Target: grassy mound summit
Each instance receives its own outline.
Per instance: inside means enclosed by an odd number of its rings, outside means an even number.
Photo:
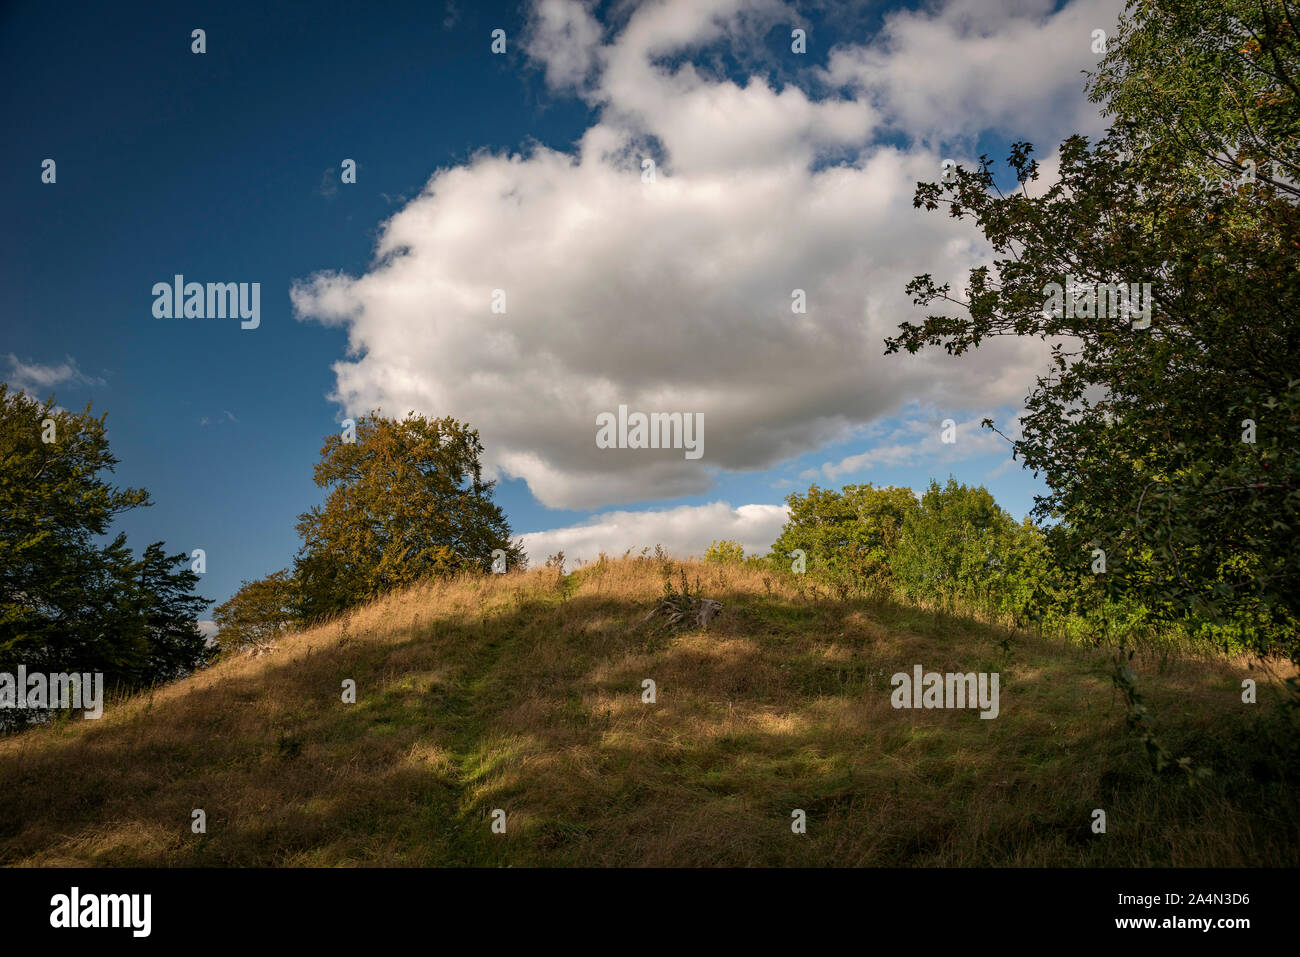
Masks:
[[[1274,706],[1280,679],[1240,660],[1138,657],[1130,661],[1165,746],[1213,772],[1194,787],[1178,772],[1158,776],[1126,724],[1127,706],[1111,682],[1112,654],[909,607],[809,596],[800,581],[741,565],[687,564],[687,572],[724,609],[705,627],[674,628],[652,615],[669,568],[654,559],[600,561],[567,576],[550,569],[429,583],[385,598],[326,625],[287,636],[268,655],[227,659],[182,682],[109,704],[98,722],[73,717],[0,740],[0,862],[10,865],[277,866],[386,865],[1062,865],[1294,865],[1298,851],[1294,780],[1276,758]],[[892,708],[890,678],[917,665],[936,672],[998,672],[1000,713],[990,721],[973,709],[908,710]],[[1259,704],[1242,704],[1241,681],[1258,680]],[[1105,811],[1106,833],[1093,833],[1094,809]],[[792,831],[795,810],[806,812],[806,834]],[[492,831],[494,810],[505,811],[505,834]],[[191,828],[195,809],[205,812],[206,834]],[[654,681],[655,702],[643,701],[645,678]],[[347,680],[355,681],[356,703],[343,701]]]

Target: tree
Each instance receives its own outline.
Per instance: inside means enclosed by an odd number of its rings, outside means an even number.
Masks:
[[[731,540],[715,540],[706,550],[704,558],[706,562],[722,564],[740,563],[745,560],[744,549],[741,543]]]
[[[957,356],[995,335],[1039,336],[1054,344],[1051,368],[1029,395],[1015,454],[1050,486],[1034,508],[1038,519],[1066,519],[1067,563],[1085,567],[1094,548],[1106,552],[1105,587],[1114,594],[1139,596],[1165,620],[1251,621],[1258,651],[1296,653],[1300,608],[1300,322],[1300,215],[1290,186],[1297,149],[1296,34],[1284,4],[1215,1],[1132,5],[1089,88],[1114,117],[1111,133],[1094,146],[1076,135],[1061,145],[1060,181],[1033,197],[1026,187],[1039,176],[1029,143],[1015,143],[1008,158],[1020,188],[1005,195],[996,187],[987,156],[948,185],[918,184],[913,205],[975,221],[999,258],[971,272],[964,299],[924,274],[907,286],[917,304],[950,303],[965,314],[930,316],[886,341],[886,353],[940,346]],[[1136,314],[1109,286],[1150,283],[1150,316]],[[1213,150],[1250,128],[1252,141],[1226,158]],[[1242,179],[1251,157],[1266,175]]]
[[[482,481],[480,459],[483,450],[477,431],[449,417],[434,420],[411,412],[402,422],[373,415],[357,421],[355,442],[345,442],[340,434],[327,436],[315,472],[316,485],[329,490],[326,502],[302,515],[297,528],[304,542],[294,563],[305,619],[312,620],[427,577],[474,569],[490,571],[495,549],[505,552],[507,567],[516,567],[525,560],[521,543],[511,543],[508,523],[491,498],[495,483]]]
[[[1300,112],[1296,111],[1300,90],[1300,14],[1291,0],[1129,0],[1128,9],[1137,15],[1122,15],[1089,92],[1092,101],[1107,104],[1106,113],[1125,121],[1137,117],[1149,152],[1170,155],[1176,162],[1187,156],[1212,164],[1230,182],[1261,180],[1291,198],[1300,197]]]
[[[193,594],[199,576],[186,565],[190,558],[184,553],[167,556],[162,541],[149,545],[137,566],[136,578],[147,651],[143,674],[149,681],[169,681],[186,675],[210,661],[215,655],[215,649],[209,645],[197,626],[198,617],[208,605],[208,599]]]
[[[975,605],[996,614],[1010,614],[1018,621],[1026,621],[1040,613],[1045,590],[1046,545],[1032,522],[1018,523],[998,505],[985,487],[969,487],[950,477],[945,487],[932,480],[919,505],[907,514],[890,562],[896,587],[914,598]]]
[[[870,483],[866,485],[848,485],[838,492],[812,485],[806,495],[792,493],[787,499],[789,517],[773,547],[772,561],[779,567],[790,568],[790,555],[797,550],[803,551],[808,572],[830,583],[842,594],[870,592],[889,586],[889,557],[906,516],[918,506],[911,489],[892,487],[876,488]]]
[[[298,598],[296,584],[290,571],[285,568],[258,580],[241,582],[241,587],[232,597],[214,610],[213,620],[218,628],[217,643],[222,653],[232,653],[249,648],[265,647],[298,622]]]
[[[119,462],[109,448],[103,416],[92,417],[89,406],[79,415],[57,408],[52,397],[42,402],[0,384],[0,669],[11,672],[20,663],[32,671],[103,671],[107,684],[133,686],[168,679],[202,664],[207,657],[193,620],[207,601],[190,593],[198,578],[190,571],[172,572],[171,567],[185,556],[167,557],[157,542],[136,561],[121,534],[100,545],[118,514],[150,503],[145,489],[116,489],[102,478]]]

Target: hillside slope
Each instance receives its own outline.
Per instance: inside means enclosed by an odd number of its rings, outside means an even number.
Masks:
[[[1174,775],[1156,780],[1110,683],[1108,654],[905,607],[802,597],[794,584],[741,566],[688,565],[725,609],[706,631],[674,633],[643,617],[663,591],[662,567],[653,560],[623,559],[562,576],[551,570],[434,583],[386,598],[331,624],[288,636],[267,656],[228,660],[184,682],[109,705],[101,721],[71,720],[0,740],[0,863],[11,865],[1270,865],[1298,863],[1294,785],[1260,760],[1258,722],[1279,693],[1277,682],[1229,661],[1132,662],[1166,745],[1214,768],[1210,782],[1191,790]],[[1000,717],[983,721],[974,710],[895,710],[890,703],[889,676],[920,664],[927,670],[1000,673]],[[1260,705],[1242,705],[1239,681],[1245,674],[1260,679]],[[1090,830],[1094,808],[1107,812],[1107,834]],[[207,834],[191,833],[192,810],[206,812]],[[807,812],[807,834],[791,833],[794,809]],[[489,826],[497,807],[508,813],[504,836]],[[641,701],[645,677],[657,682],[656,704]],[[356,681],[356,704],[342,702],[343,680]]]

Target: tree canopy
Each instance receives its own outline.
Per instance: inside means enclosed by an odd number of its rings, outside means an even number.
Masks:
[[[400,421],[375,415],[359,418],[353,442],[341,435],[327,436],[315,472],[316,485],[329,490],[325,503],[301,515],[298,527],[303,543],[294,564],[304,617],[311,620],[427,577],[474,569],[491,571],[494,549],[504,551],[507,568],[519,566],[525,559],[521,544],[511,542],[510,528],[502,512],[491,500],[495,482],[483,481],[480,460],[483,449],[476,430],[449,417],[432,419],[413,413]]]
[[[119,462],[109,449],[104,417],[58,409],[52,397],[42,402],[0,384],[0,670],[11,671],[19,663],[34,671],[101,671],[110,685],[136,686],[177,677],[204,663],[211,656],[195,622],[208,600],[192,594],[199,577],[186,566],[186,554],[168,555],[161,542],[149,545],[137,560],[121,533],[104,543],[116,516],[150,502],[146,490],[114,487],[104,477]]]
[[[865,485],[849,485],[838,491],[811,486],[806,494],[792,493],[786,500],[790,510],[788,519],[772,548],[775,562],[790,567],[792,553],[802,551],[808,572],[825,578],[844,591],[869,592],[885,586],[889,578],[889,560],[905,518],[917,508],[916,497],[910,489],[894,487],[878,488],[869,483]]]
[[[913,205],[974,222],[998,258],[971,272],[963,296],[925,274],[907,286],[917,304],[956,306],[956,314],[931,314],[920,325],[904,322],[885,352],[941,346],[957,356],[996,335],[1037,336],[1052,342],[1052,361],[1029,395],[1014,452],[1049,485],[1034,511],[1039,519],[1066,520],[1064,562],[1083,568],[1093,547],[1107,553],[1106,588],[1142,597],[1156,613],[1171,619],[1192,615],[1254,623],[1258,651],[1295,651],[1300,599],[1300,322],[1300,217],[1294,185],[1300,118],[1296,96],[1297,34],[1284,4],[1240,0],[1158,4],[1133,2],[1088,88],[1114,119],[1111,131],[1095,145],[1076,135],[1061,146],[1059,179],[1035,196],[1028,189],[1040,176],[1030,143],[1016,143],[1008,156],[1019,187],[1004,195],[985,156],[976,170],[959,169],[951,184],[918,183]],[[1114,307],[1107,286],[1150,287],[1150,316]],[[1065,294],[1053,303],[1053,284]]]
[[[299,620],[298,592],[291,570],[283,569],[261,579],[242,582],[239,590],[229,599],[214,609],[213,620],[218,629],[218,644],[222,652],[230,653],[250,648],[261,648],[267,646]]]

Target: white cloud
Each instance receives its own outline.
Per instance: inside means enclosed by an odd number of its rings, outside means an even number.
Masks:
[[[886,17],[881,33],[872,44],[845,46],[832,51],[823,79],[834,87],[846,86],[861,91],[882,111],[888,122],[926,140],[957,136],[972,136],[991,128],[1021,134],[1032,130],[1048,150],[1069,133],[1098,134],[1105,128],[1097,107],[1082,96],[1083,71],[1094,69],[1102,56],[1092,51],[1094,29],[1112,34],[1125,0],[1074,0],[1057,10],[1055,0],[1010,0],[992,5],[985,0],[955,0],[939,7],[894,12]]]
[[[992,481],[1011,471],[1022,467],[1022,463],[1018,462],[1014,457],[1008,456],[1005,460],[983,477],[985,481]]]
[[[644,548],[662,545],[669,554],[681,558],[693,555],[700,558],[714,540],[732,540],[740,542],[748,553],[766,554],[786,521],[788,510],[784,505],[750,504],[734,508],[721,502],[697,506],[683,506],[657,511],[613,511],[600,514],[579,525],[521,535],[532,566],[540,566],[548,556],[562,550],[566,558],[566,567],[595,560],[602,551],[612,557],[622,556],[629,548],[637,555]]]
[[[215,421],[219,424],[223,424],[227,421],[233,423],[238,424],[239,420],[235,415],[228,410],[223,410],[224,420],[220,419],[213,420],[205,416],[201,417],[199,423],[202,426],[207,426]]]
[[[836,97],[814,100],[798,86],[788,85],[779,92],[755,75],[744,84],[703,76],[689,61],[670,71],[655,63],[657,58],[725,40],[729,45],[756,44],[765,26],[792,16],[782,5],[771,0],[744,3],[737,0],[673,0],[641,6],[620,35],[600,52],[603,69],[599,84],[588,98],[604,107],[603,122],[632,132],[652,134],[662,142],[675,174],[719,173],[723,175],[766,169],[787,173],[808,167],[821,149],[862,146],[870,137],[879,117],[866,101]]]
[[[460,12],[453,0],[449,0],[445,5],[445,15],[442,24],[444,31],[452,29],[458,23],[460,16]]]
[[[594,68],[602,31],[601,27],[586,5],[575,0],[539,0],[534,4],[524,46],[525,52],[544,66],[547,83],[557,89],[580,86]]]
[[[4,381],[12,388],[26,393],[33,398],[44,399],[50,391],[60,386],[85,387],[101,386],[106,383],[104,379],[87,375],[80,370],[75,359],[68,355],[63,362],[56,365],[47,365],[19,360],[16,355],[7,354],[10,370],[4,377]]]
[[[806,470],[800,478],[811,479],[822,477],[834,482],[880,467],[901,466],[924,463],[940,469],[947,464],[1007,451],[1010,442],[1020,438],[1020,411],[1012,417],[1009,424],[1003,424],[1004,437],[982,427],[983,416],[954,422],[953,442],[944,443],[944,418],[908,421],[896,432],[889,444],[878,445],[863,453],[826,463],[819,469]]]
[[[936,178],[942,156],[923,146],[902,151],[875,143],[884,117],[907,120],[906,84],[928,75],[931,91],[919,93],[918,134],[945,126],[958,135],[974,123],[966,96],[946,101],[943,84],[988,78],[992,100],[1016,79],[1017,93],[1072,89],[1083,100],[1075,63],[1051,54],[1104,3],[1080,0],[1053,16],[1042,3],[1019,3],[1001,34],[962,0],[933,13],[899,15],[866,50],[844,49],[828,71],[853,90],[821,101],[791,83],[778,92],[757,76],[742,83],[705,76],[688,61],[670,67],[660,58],[716,41],[744,42],[787,13],[777,2],[671,0],[642,5],[605,40],[582,4],[545,2],[536,6],[528,48],[557,86],[578,84],[600,115],[572,155],[538,147],[523,155],[478,154],[465,164],[436,172],[423,190],[384,225],[371,269],[360,277],[319,273],[291,290],[296,314],[347,329],[350,355],[335,364],[337,400],[349,416],[369,412],[451,414],[481,430],[489,474],[522,478],[540,502],[554,507],[589,508],[708,492],[718,470],[766,469],[850,435],[910,403],[962,412],[1019,404],[1047,352],[1041,342],[997,340],[958,360],[939,353],[885,358],[881,340],[921,312],[902,290],[911,277],[926,272],[961,289],[966,269],[990,258],[973,226],[912,209],[914,183]],[[595,417],[622,404],[634,410],[704,412],[704,458],[686,461],[679,451],[597,449]],[[640,161],[652,135],[664,152],[656,183],[642,183]],[[941,59],[978,33],[982,46],[963,60]],[[807,292],[808,315],[791,313],[793,289]],[[495,289],[506,290],[507,314],[489,310]],[[818,166],[829,153],[850,161]],[[922,57],[927,36],[939,46]]]

